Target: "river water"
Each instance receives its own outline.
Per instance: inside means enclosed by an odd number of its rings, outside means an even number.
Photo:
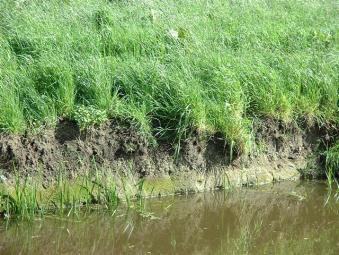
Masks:
[[[37,219],[33,221],[19,221],[1,222],[0,227],[0,255],[21,254],[25,255],[68,254],[180,254],[184,255],[193,254],[333,254],[339,254],[339,202],[336,198],[333,191],[329,192],[325,183],[317,182],[284,182],[276,184],[253,188],[246,188],[200,194],[150,199],[129,209],[121,205],[114,213],[101,210],[61,217],[55,216],[46,216],[42,219]]]

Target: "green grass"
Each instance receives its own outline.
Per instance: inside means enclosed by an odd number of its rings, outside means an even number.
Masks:
[[[180,149],[180,141],[196,130],[209,134],[220,133],[240,151],[247,149],[253,120],[275,119],[288,123],[305,120],[309,123],[339,123],[338,100],[338,15],[336,1],[307,0],[303,1],[292,0],[186,1],[154,1],[62,0],[36,0],[24,1],[14,0],[0,2],[0,129],[5,132],[21,133],[28,129],[45,125],[54,125],[59,117],[67,117],[82,121],[80,125],[94,124],[108,118],[125,119],[150,138],[165,139],[174,143]],[[93,112],[98,113],[97,117],[89,118],[79,116],[79,112]]]
[[[120,199],[118,193],[115,179],[98,173],[92,174],[87,174],[71,180],[60,173],[55,183],[47,186],[37,178],[32,178],[28,177],[24,178],[17,176],[14,184],[6,183],[0,184],[0,217],[11,218],[15,217],[28,218],[33,218],[33,216],[41,215],[42,216],[49,213],[56,213],[67,214],[76,213],[85,208],[90,209],[97,205],[101,208],[115,209],[118,204]]]
[[[339,194],[339,146],[339,141],[336,141],[334,145],[326,151],[325,156],[326,154],[326,175],[328,183],[328,185],[331,189],[333,184],[336,184],[337,188],[337,194]]]

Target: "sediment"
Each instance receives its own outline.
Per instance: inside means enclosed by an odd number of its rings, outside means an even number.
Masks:
[[[196,134],[183,142],[179,155],[175,156],[173,147],[170,143],[159,142],[156,146],[148,144],[147,140],[132,128],[123,126],[113,120],[108,121],[100,126],[83,131],[73,122],[68,120],[61,120],[54,128],[45,130],[37,134],[27,134],[23,135],[5,134],[0,134],[0,166],[2,178],[10,181],[15,174],[26,175],[42,175],[47,183],[52,182],[61,170],[65,172],[70,179],[89,171],[103,171],[110,174],[128,177],[133,184],[143,177],[145,191],[149,195],[158,195],[182,192],[195,192],[240,186],[255,185],[290,179],[299,179],[304,170],[309,167],[308,162],[313,159],[312,163],[320,161],[316,151],[319,145],[319,137],[329,137],[328,133],[316,128],[301,129],[294,125],[287,126],[271,121],[256,125],[250,152],[241,154],[233,153],[232,148],[219,134],[207,137]]]

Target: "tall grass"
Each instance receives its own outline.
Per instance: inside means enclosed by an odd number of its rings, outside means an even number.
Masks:
[[[91,107],[104,113],[109,118],[119,117],[128,120],[147,136],[172,141],[180,148],[180,141],[196,130],[209,134],[220,133],[239,150],[245,149],[251,132],[251,123],[254,118],[264,119],[268,118],[280,120],[287,123],[305,118],[309,123],[338,122],[338,34],[336,1],[297,0],[213,1],[162,1],[54,0],[50,1],[36,0],[24,1],[14,0],[0,2],[0,130],[19,133],[30,127],[45,124],[53,125],[58,117],[65,116],[72,118],[78,107]]]

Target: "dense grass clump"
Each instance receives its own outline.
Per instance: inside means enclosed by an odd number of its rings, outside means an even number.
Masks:
[[[338,122],[338,17],[336,1],[294,0],[184,1],[159,1],[57,0],[47,1],[39,0],[15,0],[0,2],[0,129],[9,132],[23,132],[28,128],[54,124],[58,117],[78,118],[91,125],[97,121],[84,119],[77,113],[96,111],[101,114],[99,120],[116,117],[125,119],[138,127],[140,131],[150,137],[159,137],[174,142],[179,142],[194,130],[212,134],[218,132],[239,149],[245,149],[251,133],[251,126],[254,119],[273,119],[288,123],[302,119],[310,123]]]

